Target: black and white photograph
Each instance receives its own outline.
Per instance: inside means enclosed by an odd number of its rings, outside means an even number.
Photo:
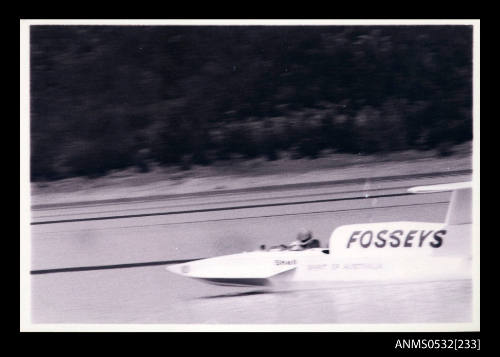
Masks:
[[[479,331],[479,20],[20,20],[21,57],[21,237],[20,318],[22,331]]]

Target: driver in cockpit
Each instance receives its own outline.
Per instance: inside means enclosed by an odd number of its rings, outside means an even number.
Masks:
[[[298,234],[296,240],[292,242],[289,246],[291,250],[303,250],[312,248],[316,248],[320,246],[319,241],[320,240],[314,239],[311,231],[306,229],[301,229]]]

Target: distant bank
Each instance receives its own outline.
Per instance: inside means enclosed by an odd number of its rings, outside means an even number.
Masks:
[[[31,204],[33,209],[79,204],[100,201],[104,203],[154,199],[194,195],[210,195],[216,193],[230,193],[249,190],[254,191],[277,190],[284,188],[315,186],[321,185],[358,183],[364,181],[377,181],[451,175],[461,175],[472,173],[472,143],[467,143],[457,147],[452,156],[440,157],[433,151],[420,152],[408,151],[383,155],[373,155],[331,154],[314,160],[285,158],[277,161],[253,160],[236,160],[217,165],[194,167],[190,170],[184,171],[172,168],[157,168],[147,173],[137,173],[133,169],[114,172],[106,176],[92,179],[81,177],[43,183],[31,183]]]

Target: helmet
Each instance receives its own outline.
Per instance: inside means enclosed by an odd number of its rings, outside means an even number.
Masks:
[[[312,232],[309,230],[305,229],[301,229],[298,234],[296,238],[302,242],[305,242],[312,238]]]

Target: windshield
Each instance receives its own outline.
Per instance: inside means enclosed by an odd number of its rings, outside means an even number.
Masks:
[[[308,247],[303,247],[299,245],[290,245],[282,244],[280,245],[268,247],[270,248],[266,250],[269,251],[298,251],[308,249],[312,249]]]

